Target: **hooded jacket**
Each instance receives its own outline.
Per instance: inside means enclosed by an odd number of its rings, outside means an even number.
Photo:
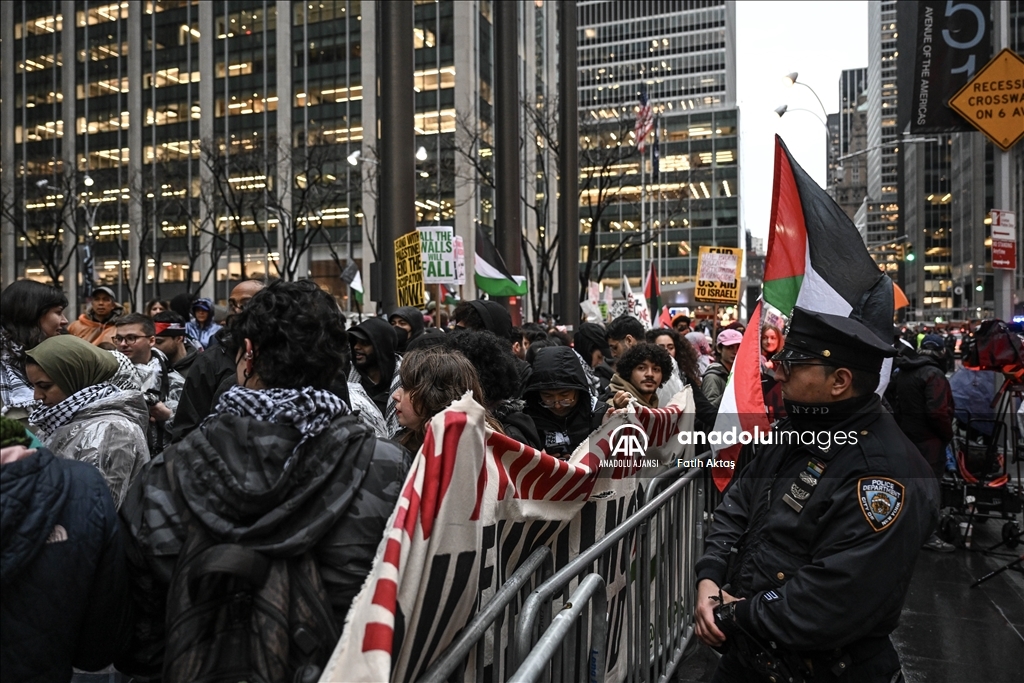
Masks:
[[[123,307],[115,306],[109,318],[104,323],[97,320],[91,308],[87,313],[82,313],[77,320],[72,322],[68,327],[68,333],[83,339],[97,346],[105,342],[113,343],[113,338],[116,333],[116,322],[123,314]]]
[[[541,448],[550,454],[568,456],[596,429],[600,427],[603,418],[608,409],[608,405],[592,403],[586,376],[576,352],[566,346],[540,348],[536,355],[530,380],[524,392],[526,406],[524,413],[533,419],[541,442],[536,447]],[[576,389],[578,393],[577,401],[570,413],[561,418],[540,404],[540,390]]]
[[[134,477],[149,460],[146,433],[149,424],[149,410],[142,393],[133,391],[122,391],[80,409],[69,422],[58,428],[45,440],[45,444],[54,454],[64,458],[84,462],[96,467],[105,477],[116,508],[120,506]]]
[[[5,681],[50,683],[71,680],[73,667],[88,670],[102,669],[113,660],[129,631],[129,606],[124,551],[116,513],[102,476],[93,466],[58,458],[42,447],[34,455],[0,467],[0,579],[3,597],[0,603],[0,626],[4,641],[0,653],[0,667]]]
[[[917,447],[939,477],[945,469],[945,449],[952,439],[953,433],[954,401],[951,388],[942,368],[942,361],[926,353],[919,354],[909,351],[898,359],[895,385],[896,401],[894,408],[900,428]]]
[[[236,384],[236,364],[222,343],[198,355],[184,383],[172,425],[171,442],[179,442],[195,429],[209,415],[220,396],[225,391]]]
[[[199,348],[195,346],[194,342],[186,337],[185,342],[186,354],[180,359],[172,364],[173,370],[180,374],[183,378],[187,377],[189,371],[199,356]]]
[[[392,326],[382,318],[373,317],[365,320],[350,331],[350,344],[359,336],[367,338],[373,347],[375,359],[380,373],[380,382],[375,385],[368,377],[361,374],[353,364],[348,381],[360,384],[381,412],[389,428],[389,434],[393,435],[398,428],[395,412],[395,405],[392,395],[400,385],[399,371],[401,358],[396,354],[397,337]]]
[[[404,353],[407,349],[409,344],[418,338],[423,335],[425,326],[422,312],[417,308],[410,306],[397,308],[388,318],[389,323],[396,317],[400,318],[409,323],[412,329],[407,335],[403,343],[399,343],[397,349],[398,353]]]
[[[725,366],[718,362],[712,362],[703,375],[701,388],[706,397],[717,410],[720,405],[724,391],[727,385],[730,372]]]
[[[167,594],[190,517],[218,542],[239,544],[273,558],[294,557],[310,550],[316,560],[339,630],[369,571],[411,463],[410,454],[393,442],[380,440],[353,415],[341,416],[291,456],[302,435],[293,427],[222,413],[154,459],[131,489],[120,514],[132,540],[128,551],[136,616],[132,643],[118,669],[140,675],[159,673],[162,664]]]

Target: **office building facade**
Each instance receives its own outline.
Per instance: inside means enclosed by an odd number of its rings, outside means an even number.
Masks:
[[[641,282],[652,260],[657,262],[665,303],[692,307],[698,250],[701,245],[744,247],[739,220],[739,114],[736,104],[735,29],[736,3],[720,1],[644,0],[629,3],[587,0],[578,3],[579,49],[581,272],[590,272],[590,279],[616,288],[623,277],[633,279],[633,287]],[[649,135],[644,156],[636,148],[635,126],[641,91],[649,98],[657,134],[657,178],[655,172],[654,134]]]
[[[2,2],[2,170],[3,204],[1,248],[6,282],[17,276],[59,282],[80,300],[98,283],[111,286],[136,308],[149,299],[199,293],[223,301],[233,284],[247,277],[314,277],[350,310],[354,303],[339,276],[350,263],[359,267],[368,286],[370,261],[393,257],[391,246],[376,243],[376,204],[395,199],[376,196],[377,100],[379,24],[374,1],[326,0],[318,3],[264,0],[91,2],[63,0]],[[415,90],[416,172],[416,212],[419,225],[454,225],[472,259],[477,224],[493,225],[493,194],[487,177],[493,142],[493,8],[489,0],[414,1]],[[537,107],[555,99],[555,3],[519,2],[519,34],[522,105]],[[534,217],[526,221],[534,232],[548,222]]]

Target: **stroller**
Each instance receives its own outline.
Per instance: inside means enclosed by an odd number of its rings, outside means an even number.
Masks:
[[[1016,407],[1024,397],[1024,360],[1021,356],[1021,341],[999,321],[986,321],[969,344],[967,351],[962,355],[965,367],[950,379],[957,408],[951,449],[956,468],[947,474],[942,483],[942,499],[943,513],[940,519],[940,535],[947,541],[969,547],[971,531],[975,523],[994,519],[1002,521],[1001,542],[986,552],[1004,545],[1011,550],[1021,543],[1022,532],[1019,516],[1024,507],[1020,462],[1024,459],[1024,436],[1013,417]],[[996,389],[996,382],[1001,379],[1003,383]]]

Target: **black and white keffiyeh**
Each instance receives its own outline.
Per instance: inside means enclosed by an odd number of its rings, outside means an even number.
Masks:
[[[121,390],[108,382],[104,382],[82,389],[54,406],[43,406],[38,408],[31,413],[29,420],[36,428],[37,435],[45,442],[55,431],[72,420],[76,414],[84,408],[100,400],[119,393]]]
[[[302,436],[295,448],[293,454],[307,441],[323,432],[337,416],[351,414],[351,410],[342,399],[327,391],[306,387],[299,389],[274,388],[270,389],[251,389],[240,386],[234,386],[222,395],[212,414],[207,421],[218,415],[227,414],[290,426],[299,431]]]
[[[29,408],[35,403],[34,392],[29,385],[18,360],[22,352],[21,346],[11,340],[6,331],[0,328],[0,403],[2,403],[2,414],[6,414],[10,410],[14,408]]]

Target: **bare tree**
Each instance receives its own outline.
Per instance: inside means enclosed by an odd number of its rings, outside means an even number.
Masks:
[[[59,173],[50,178],[42,178],[27,186],[24,194],[16,184],[13,198],[0,197],[0,205],[5,217],[13,223],[16,233],[38,260],[52,284],[59,287],[59,280],[74,259],[78,258],[79,239],[89,219],[88,206],[84,205],[76,186],[76,176],[71,173]]]

